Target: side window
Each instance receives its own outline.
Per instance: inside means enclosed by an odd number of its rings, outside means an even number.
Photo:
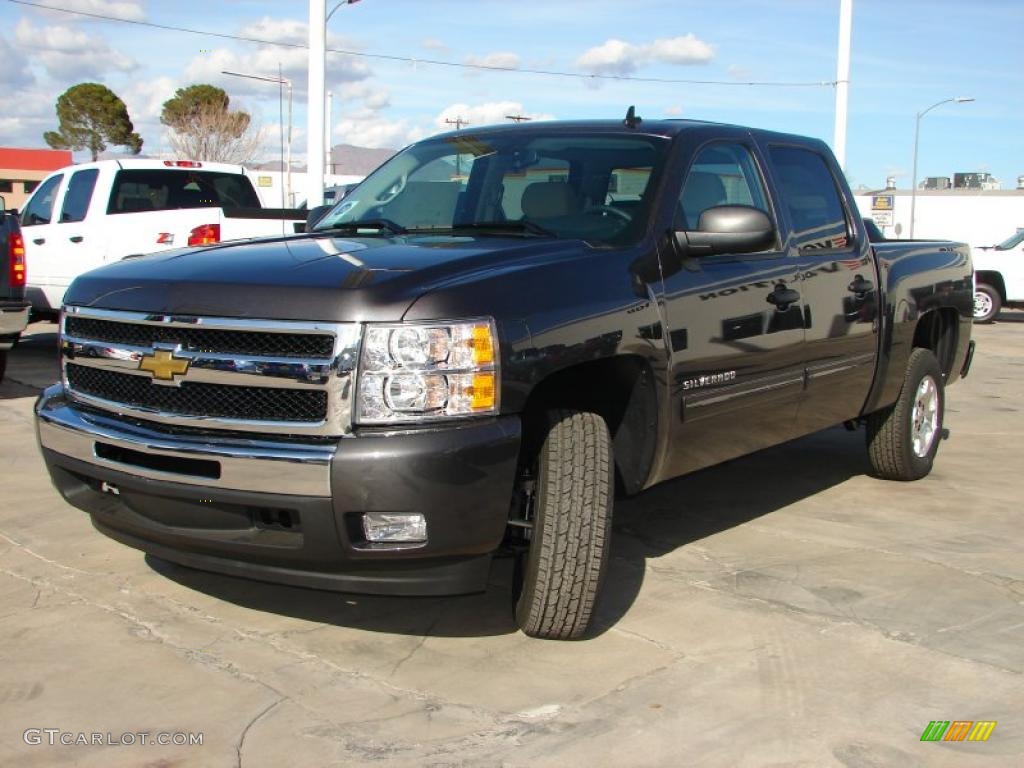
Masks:
[[[20,222],[22,226],[32,226],[50,223],[54,200],[63,176],[58,174],[46,180],[36,189],[35,193],[23,209]]]
[[[89,169],[76,172],[71,176],[65,196],[60,217],[60,223],[79,222],[85,219],[98,176],[98,169]]]
[[[691,166],[682,190],[675,228],[682,230],[698,230],[701,213],[710,208],[723,205],[742,205],[754,207],[768,213],[766,197],[761,179],[750,151],[744,145],[728,143],[712,144],[701,150]]]
[[[839,249],[848,247],[850,229],[834,177],[824,158],[819,154],[810,150],[793,147],[771,147],[769,151],[770,160],[779,185],[784,204],[788,210],[799,249]]]

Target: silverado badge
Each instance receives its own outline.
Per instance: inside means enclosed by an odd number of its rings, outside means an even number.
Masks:
[[[138,370],[150,372],[156,380],[173,381],[175,376],[183,375],[189,370],[190,360],[182,358],[175,358],[170,350],[159,349],[150,354],[143,355],[140,360]]]

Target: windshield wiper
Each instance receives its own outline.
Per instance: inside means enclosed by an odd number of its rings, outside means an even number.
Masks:
[[[555,233],[529,220],[510,220],[506,221],[472,222],[453,225],[450,230],[454,231],[463,230],[471,230],[485,232],[489,230],[501,233],[514,233],[526,236],[557,237]]]
[[[373,229],[387,232],[394,235],[399,234],[405,234],[409,231],[397,223],[385,218],[371,218],[333,224],[328,226],[320,227],[315,227],[314,231],[318,232],[335,231],[356,231],[366,229]]]

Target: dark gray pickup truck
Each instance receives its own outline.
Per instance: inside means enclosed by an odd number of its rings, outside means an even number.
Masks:
[[[17,213],[7,211],[5,201],[0,196],[0,257],[3,261],[3,267],[0,271],[0,381],[3,377],[6,369],[8,351],[12,348],[27,325],[29,316],[29,304],[25,297],[26,291],[26,260],[24,243],[19,224]]]
[[[77,278],[67,291],[61,323],[62,377],[37,403],[38,439],[55,485],[70,503],[90,513],[99,531],[156,556],[201,569],[290,584],[377,594],[458,594],[484,589],[493,553],[509,549],[523,559],[514,612],[523,632],[545,638],[574,638],[586,634],[608,558],[614,494],[636,494],[659,482],[841,423],[864,425],[871,465],[878,477],[911,481],[929,473],[940,442],[946,386],[967,372],[971,359],[972,266],[968,247],[948,242],[870,242],[844,179],[825,143],[795,136],[696,121],[641,121],[630,114],[625,121],[535,123],[452,133],[416,143],[386,162],[303,235],[158,254],[110,265]]]

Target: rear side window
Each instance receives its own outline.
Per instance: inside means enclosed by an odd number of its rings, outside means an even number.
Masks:
[[[824,158],[816,152],[796,147],[771,147],[769,154],[780,189],[784,204],[788,210],[798,247],[802,249],[827,249],[846,248],[849,243],[849,226],[835,179]]]
[[[26,205],[21,214],[21,225],[25,227],[50,223],[55,196],[64,175],[56,175],[46,180],[36,189],[35,193]]]
[[[119,171],[115,177],[107,212],[112,214],[193,208],[220,207],[226,208],[247,207],[260,207],[259,199],[248,178],[242,175],[204,171],[189,171],[154,169],[131,169]]]
[[[98,169],[88,169],[73,173],[70,178],[59,221],[63,223],[83,221],[86,216],[93,193],[98,175]]]

